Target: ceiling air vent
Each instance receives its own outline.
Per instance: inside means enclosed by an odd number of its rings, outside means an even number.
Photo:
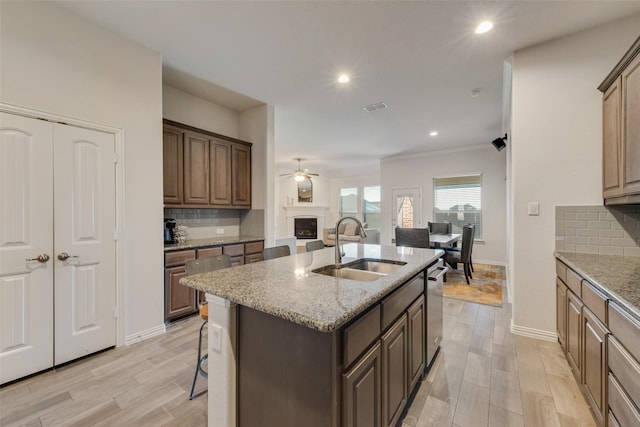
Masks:
[[[364,106],[363,109],[368,112],[372,112],[376,110],[384,109],[388,107],[384,102],[378,102],[380,103],[376,103]]]

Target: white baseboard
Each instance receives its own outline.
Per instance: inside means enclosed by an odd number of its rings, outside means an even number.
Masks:
[[[130,345],[137,343],[152,337],[164,334],[166,332],[166,328],[164,324],[158,326],[130,335],[125,338],[125,345],[129,346]]]
[[[547,341],[553,342],[557,342],[557,333],[553,332],[520,326],[514,324],[512,318],[510,329],[513,334],[532,338]]]

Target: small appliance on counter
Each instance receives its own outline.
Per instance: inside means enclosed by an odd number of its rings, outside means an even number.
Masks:
[[[176,219],[166,218],[164,220],[164,244],[173,244],[177,243],[177,240],[175,236]]]

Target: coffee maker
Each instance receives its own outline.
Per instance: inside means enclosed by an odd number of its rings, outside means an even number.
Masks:
[[[173,244],[177,243],[175,236],[175,232],[174,232],[176,225],[176,219],[166,218],[164,220],[164,244]]]

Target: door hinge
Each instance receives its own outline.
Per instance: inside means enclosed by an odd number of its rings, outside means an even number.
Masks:
[[[117,306],[115,306],[113,312],[114,317],[116,320],[119,316],[119,311]]]

